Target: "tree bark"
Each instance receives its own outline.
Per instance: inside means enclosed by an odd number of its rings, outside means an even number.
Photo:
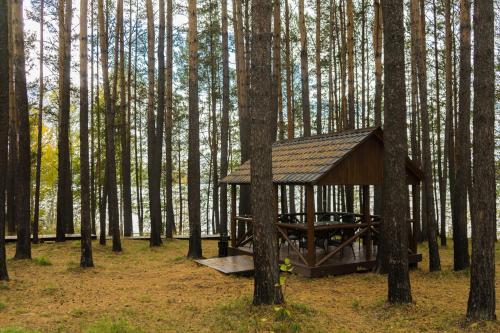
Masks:
[[[7,264],[5,244],[6,208],[5,204],[6,196],[6,188],[8,161],[7,159],[8,153],[9,110],[9,61],[2,61],[0,64],[0,281],[9,280]],[[9,31],[12,29],[9,26],[9,0],[0,0],[0,59],[9,59]]]
[[[87,22],[88,0],[80,0],[80,166],[81,198],[81,252],[80,267],[94,267],[92,255],[91,229],[90,212],[90,190],[89,167],[88,108],[88,67]]]
[[[388,293],[388,302],[393,303],[408,303],[412,302],[408,263],[408,243],[406,219],[406,163],[405,159],[407,155],[406,124],[406,100],[400,96],[405,96],[404,27],[403,0],[385,0],[382,2],[384,21],[384,74],[386,82],[384,92],[385,102],[384,151],[384,174],[383,191],[385,200],[383,202],[383,225],[389,258]]]
[[[303,126],[303,136],[306,137],[311,136],[310,102],[309,97],[309,74],[308,61],[307,38],[307,32],[306,30],[304,0],[299,0],[299,20],[300,42],[301,47],[300,51],[301,65],[301,86],[302,100]]]
[[[167,41],[166,52],[166,108],[165,131],[165,143],[166,165],[165,171],[166,175],[166,238],[172,238],[175,223],[174,218],[172,189],[173,185],[172,142],[172,125],[173,120],[172,116],[173,110],[173,7],[172,0],[167,0],[166,34]]]
[[[221,4],[222,52],[223,81],[222,94],[222,107],[221,130],[221,163],[220,171],[221,179],[223,179],[227,176],[228,168],[228,148],[229,126],[230,87],[229,70],[228,30],[227,0],[222,0]],[[221,237],[221,243],[219,246],[219,256],[223,256],[227,255],[227,246],[228,242],[227,233],[228,216],[227,195],[227,183],[220,183],[220,209],[221,213],[220,222],[221,227],[219,230]]]
[[[188,198],[189,220],[190,232],[188,258],[202,258],[201,237],[200,204],[200,159],[199,150],[200,146],[199,141],[199,115],[198,78],[198,49],[197,26],[197,0],[189,0],[188,6],[189,26],[188,36],[189,54],[189,131],[188,164]]]
[[[26,81],[25,64],[24,31],[23,4],[22,0],[13,0],[13,24],[14,40],[15,96],[18,120],[19,155],[16,174],[17,178],[16,183],[16,201],[17,237],[15,259],[31,259],[30,218],[30,188],[31,162],[30,139],[29,116],[29,110]]]
[[[106,144],[105,173],[104,177],[105,183],[103,191],[104,211],[105,214],[106,200],[107,198],[108,208],[109,225],[112,230],[113,246],[113,251],[118,252],[122,250],[121,245],[119,225],[117,188],[116,175],[115,143],[114,128],[114,109],[111,102],[108,68],[108,37],[105,24],[103,0],[98,0],[98,16],[100,33],[101,65],[102,65],[104,97],[105,103],[105,138]]]
[[[430,124],[427,99],[427,79],[426,56],[425,19],[425,11],[424,0],[420,0],[419,17],[419,48],[417,49],[419,86],[420,98],[422,137],[422,156],[424,179],[424,184],[423,199],[425,202],[425,206],[424,214],[426,215],[427,227],[427,234],[429,249],[429,268],[431,272],[441,270],[439,253],[436,234],[437,226],[434,207],[434,197],[430,140]]]
[[[57,226],[56,237],[57,241],[65,241],[65,234],[74,233],[73,216],[72,181],[69,135],[70,127],[70,89],[71,43],[72,0],[59,0],[59,108],[58,143],[58,180],[57,203]]]
[[[467,203],[468,185],[470,181],[471,156],[470,147],[470,137],[471,85],[471,50],[470,31],[471,27],[470,10],[470,0],[460,0],[460,76],[459,93],[458,120],[456,136],[456,179],[454,192],[456,227],[453,234],[454,252],[454,270],[458,271],[469,267],[469,257],[467,231]]]
[[[272,181],[272,166],[271,149],[272,143],[270,114],[267,110],[272,105],[271,44],[271,15],[272,11],[271,2],[264,0],[252,0],[252,37],[250,89],[250,104],[252,116],[252,161],[251,165],[252,209],[254,241],[254,264],[255,268],[254,283],[253,305],[270,304],[282,304],[284,300],[281,288],[275,287],[279,280],[277,238],[274,222],[277,212],[277,193]]]
[[[32,228],[33,234],[33,243],[38,243],[39,241],[38,233],[39,227],[39,213],[40,191],[41,162],[42,154],[42,134],[43,112],[44,85],[43,72],[44,56],[43,52],[44,38],[44,0],[40,0],[40,44],[39,51],[40,49],[39,70],[39,95],[38,112],[37,135],[37,148],[36,161],[35,184],[35,192],[33,220]]]
[[[132,236],[133,231],[132,218],[131,180],[130,144],[128,118],[127,113],[126,88],[125,72],[124,29],[123,17],[124,13],[123,0],[121,0],[117,3],[120,9],[119,22],[117,22],[120,28],[120,32],[118,37],[119,41],[119,59],[120,93],[120,130],[121,152],[121,167],[122,189],[123,215],[123,230],[124,236]],[[130,80],[127,84],[130,85]]]
[[[473,159],[472,212],[472,254],[470,288],[467,312],[468,320],[496,320],[495,307],[495,241],[496,237],[495,178],[495,161],[494,157],[495,143],[494,135],[495,117],[495,80],[494,57],[494,13],[492,0],[474,1],[474,70],[473,135]]]

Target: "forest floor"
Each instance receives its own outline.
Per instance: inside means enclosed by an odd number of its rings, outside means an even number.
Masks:
[[[470,324],[464,322],[469,286],[469,272],[452,272],[452,252],[449,247],[441,250],[443,272],[428,273],[427,250],[424,246],[419,249],[424,255],[424,262],[411,272],[411,282],[414,304],[405,306],[390,306],[385,303],[387,290],[386,276],[364,273],[315,279],[307,279],[292,275],[287,278],[285,295],[290,316],[278,316],[275,307],[252,307],[251,300],[253,289],[253,278],[227,276],[186,259],[188,242],[179,240],[166,242],[161,248],[150,248],[148,241],[124,240],[122,254],[114,254],[109,245],[103,247],[94,242],[94,256],[95,268],[86,270],[79,269],[79,241],[33,245],[33,261],[8,261],[10,282],[0,284],[0,332],[93,332],[97,333],[158,332],[419,332],[500,332],[500,324],[491,322]],[[217,255],[217,241],[205,241],[203,245],[204,255],[208,257]],[[497,245],[497,276],[500,276],[500,245]],[[12,259],[15,248],[13,244],[7,244],[8,257]],[[497,313],[500,314],[500,300],[497,292]]]

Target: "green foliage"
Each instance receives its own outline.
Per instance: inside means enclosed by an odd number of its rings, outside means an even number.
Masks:
[[[34,259],[33,257],[33,262],[38,265],[43,266],[48,266],[52,265],[51,261],[47,258],[43,257],[35,257]]]
[[[123,320],[116,320],[104,319],[92,325],[84,330],[85,333],[138,333],[142,332],[142,331]]]
[[[2,311],[6,306],[6,304],[0,301],[0,311]]]

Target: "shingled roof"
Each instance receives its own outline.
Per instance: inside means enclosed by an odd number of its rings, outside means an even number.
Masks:
[[[344,131],[333,133],[277,142],[272,146],[273,178],[273,182],[279,184],[318,184],[322,178],[335,171],[334,169],[345,160],[368,140],[375,141],[376,149],[369,147],[369,152],[376,150],[376,159],[374,167],[379,169],[382,162],[382,156],[378,156],[383,148],[382,130],[378,127]],[[250,184],[250,159],[237,168],[221,181],[222,183],[235,184]],[[421,179],[421,172],[408,159],[410,170],[417,179]],[[362,159],[366,155],[363,151],[358,154]]]

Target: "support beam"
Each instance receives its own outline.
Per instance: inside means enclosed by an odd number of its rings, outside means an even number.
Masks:
[[[315,212],[314,201],[314,189],[312,185],[306,185],[305,188],[306,196],[305,200],[306,208],[306,213],[307,235],[307,259],[310,266],[313,267],[315,266],[316,258],[315,244],[314,225]]]
[[[236,233],[236,185],[232,183],[231,188],[231,214],[230,218],[231,222],[231,245],[234,249],[236,245],[236,238],[237,240]]]
[[[369,260],[372,255],[372,247],[371,228],[371,224],[372,220],[370,214],[369,190],[369,185],[362,185],[362,192],[363,218],[363,222],[368,225],[368,231],[365,236],[365,249],[366,259]]]

